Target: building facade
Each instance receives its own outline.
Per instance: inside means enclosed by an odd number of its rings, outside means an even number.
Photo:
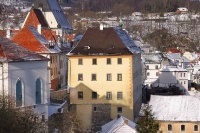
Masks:
[[[142,71],[141,66],[141,51],[134,43],[130,38],[126,32],[121,29],[115,28],[105,28],[101,27],[101,29],[96,28],[92,28],[88,29],[79,43],[70,53],[69,55],[68,69],[69,67],[68,76],[68,81],[70,88],[70,104],[75,105],[76,107],[77,113],[83,123],[83,128],[86,130],[99,130],[101,126],[110,121],[110,119],[115,119],[118,114],[122,115],[133,121],[138,115],[140,109],[141,103],[142,90],[141,75]],[[97,128],[93,123],[97,121],[100,123]],[[98,111],[98,116],[94,114]],[[132,48],[128,49],[127,47]],[[106,120],[103,118],[107,118]]]

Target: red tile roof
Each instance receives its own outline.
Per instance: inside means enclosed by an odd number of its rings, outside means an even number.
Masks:
[[[48,40],[53,40],[58,41],[58,37],[56,36],[56,32],[51,30],[52,29],[42,29],[42,35]]]
[[[166,51],[166,53],[180,53],[180,51],[176,48],[168,48]]]
[[[0,62],[5,62],[3,61],[10,62],[18,62],[31,61],[35,61],[48,60],[50,60],[34,52],[32,52],[29,50],[16,43],[15,43],[12,41],[6,38],[0,37]]]
[[[38,9],[36,9],[32,8],[29,13],[25,23],[24,26],[32,26],[36,28],[37,28],[38,24],[41,24],[41,27],[44,28],[48,28],[49,27],[47,22],[42,12]]]
[[[33,34],[27,26],[25,27],[19,32],[17,32],[19,33],[10,39],[17,43],[30,50],[34,52],[41,53],[47,53],[49,52],[47,48],[42,44],[40,42]]]

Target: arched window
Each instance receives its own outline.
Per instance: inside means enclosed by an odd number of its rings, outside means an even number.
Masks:
[[[41,104],[41,80],[38,78],[36,81],[36,104]]]
[[[18,80],[16,84],[16,105],[17,107],[22,106],[22,84],[21,80]]]

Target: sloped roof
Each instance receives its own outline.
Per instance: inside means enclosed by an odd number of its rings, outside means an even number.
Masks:
[[[182,57],[180,53],[168,53],[167,56],[167,58],[172,59],[181,60],[183,62],[192,62],[190,60],[183,56]]]
[[[89,28],[83,36],[79,43],[78,44],[70,53],[71,54],[80,54],[84,55],[101,54],[128,54],[141,53],[141,49],[137,47],[133,41],[128,34],[124,30],[117,28],[105,28],[102,30],[101,30],[98,28]]]
[[[187,70],[183,68],[176,66],[167,66],[160,71],[162,72],[187,72]]]
[[[69,20],[66,17],[61,8],[60,5],[57,0],[36,0],[34,4],[35,9],[36,8],[41,8],[42,6],[42,10],[45,12],[50,12],[50,10],[53,14],[58,24],[60,24],[61,27],[69,30],[73,30],[73,29],[70,23],[69,24]]]
[[[151,95],[151,98],[149,103],[151,107],[153,114],[154,112],[154,116],[157,120],[164,121],[189,121],[193,122],[200,121],[200,99],[192,96],[161,96]]]
[[[176,48],[168,48],[166,51],[166,53],[180,53],[180,51]]]
[[[25,27],[16,35],[12,38],[13,41],[32,51],[34,52],[41,53],[57,53],[61,52],[60,50],[56,45],[54,48],[50,48],[49,45],[49,41],[43,37],[43,36],[39,34],[35,28],[31,26],[27,26]]]
[[[72,27],[69,22],[62,10],[57,0],[47,0],[47,2],[49,6],[49,7],[53,14],[58,24],[60,24],[61,27],[69,30],[73,30]]]
[[[137,133],[137,132],[135,128],[136,124],[125,117],[123,116],[119,116],[121,117],[117,118],[102,126],[102,131],[101,129],[100,133],[114,133],[118,132],[129,133]],[[126,120],[127,122],[127,123],[125,122]]]
[[[34,52],[32,52],[18,44],[6,38],[0,37],[0,62],[20,62],[31,61],[35,61],[48,60],[48,59]]]
[[[145,64],[159,64],[163,61],[162,60],[163,57],[161,53],[142,53],[142,59]]]
[[[30,11],[30,13],[28,15],[27,20],[26,18],[24,26],[32,26],[36,28],[37,28],[38,24],[41,24],[41,27],[44,28],[48,28],[49,27],[47,22],[42,12],[40,11],[42,10],[32,8]]]

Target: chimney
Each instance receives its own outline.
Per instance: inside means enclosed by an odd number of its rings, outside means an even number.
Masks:
[[[124,123],[128,125],[128,120],[124,120]]]
[[[103,30],[104,27],[103,24],[100,24],[100,30]]]
[[[7,29],[6,32],[6,38],[10,38],[11,37],[11,33],[10,29]]]
[[[118,118],[122,117],[118,114],[117,117]]]
[[[41,34],[41,24],[38,24],[37,29],[38,33]]]

